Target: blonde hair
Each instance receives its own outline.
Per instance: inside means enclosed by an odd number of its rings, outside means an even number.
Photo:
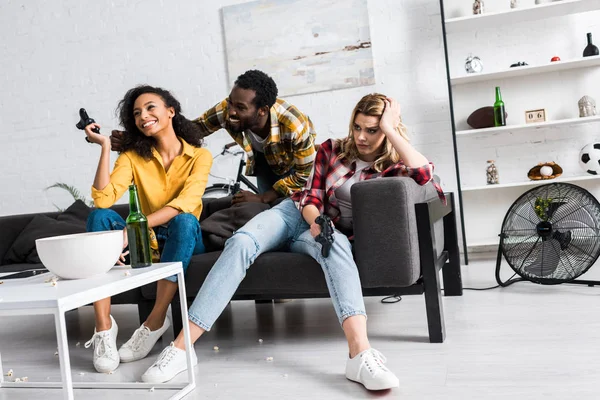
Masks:
[[[360,113],[369,116],[382,117],[385,107],[385,102],[386,96],[378,93],[365,95],[356,105],[351,116],[349,126],[349,133],[347,137],[336,141],[336,145],[340,146],[340,150],[339,159],[345,159],[351,162],[360,157],[355,141],[353,133],[356,114]],[[373,164],[373,169],[379,172],[384,170],[391,165],[399,162],[400,158],[398,154],[386,137],[383,142],[382,147],[383,151],[379,154]],[[402,124],[401,119],[395,129],[404,139],[409,140],[406,126]]]

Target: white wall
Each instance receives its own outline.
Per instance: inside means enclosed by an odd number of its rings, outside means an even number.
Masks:
[[[452,76],[465,76],[464,62],[469,53],[481,57],[485,72],[502,70],[519,61],[524,61],[531,65],[547,64],[554,55],[564,60],[580,58],[586,45],[586,32],[592,32],[595,44],[600,47],[600,10],[536,21],[491,26],[477,31],[448,34],[449,62]],[[563,176],[585,175],[578,165],[578,155],[583,145],[600,139],[600,123],[586,124],[509,133],[470,135],[457,138],[462,187],[486,185],[486,160],[495,159],[501,183],[528,181],[527,172],[539,162],[556,161],[564,170]],[[469,84],[453,87],[453,99],[457,129],[471,129],[466,123],[467,116],[480,107],[493,105],[495,98],[494,86],[500,86],[508,115],[507,124],[524,124],[525,110],[545,108],[549,119],[578,118],[578,100],[584,95],[591,95],[600,104],[600,67],[587,68]],[[504,215],[514,200],[530,187],[478,191],[463,193],[467,243],[488,242],[497,238]],[[472,0],[445,0],[444,4],[447,18],[471,15]],[[485,0],[486,12],[509,10],[510,1],[495,1]],[[576,182],[600,199],[599,181]],[[534,0],[519,0],[519,6],[534,6]]]
[[[68,182],[87,194],[92,183],[100,148],[86,143],[74,125],[78,120],[78,109],[83,106],[102,126],[105,133],[117,127],[114,109],[126,90],[140,83],[162,86],[172,91],[182,103],[185,116],[194,117],[228,95],[228,82],[236,77],[227,77],[221,20],[221,7],[239,3],[235,1],[208,2],[148,0],[143,2],[113,1],[82,2],[77,0],[51,1],[3,0],[0,4],[0,57],[2,64],[0,78],[0,157],[3,167],[0,176],[0,215],[54,210],[53,202],[65,208],[72,200],[60,190],[44,192],[44,188],[56,182]],[[345,135],[351,110],[361,95],[378,90],[399,99],[414,145],[437,165],[436,173],[442,177],[446,191],[456,187],[438,0],[372,0],[368,3],[377,84],[373,86],[290,97],[286,98],[309,115],[315,124],[319,141]],[[234,174],[235,160],[218,157],[212,174],[223,176]],[[208,148],[215,154],[231,138],[222,130],[207,139]]]

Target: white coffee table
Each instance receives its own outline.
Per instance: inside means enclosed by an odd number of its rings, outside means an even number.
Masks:
[[[73,388],[83,388],[148,389],[153,387],[157,389],[181,389],[170,399],[181,399],[195,388],[195,382],[192,365],[191,348],[189,326],[187,322],[187,306],[183,272],[181,261],[171,263],[158,263],[146,268],[133,269],[126,267],[114,267],[107,273],[93,278],[76,280],[59,280],[55,286],[44,281],[53,275],[49,273],[22,279],[6,280],[0,287],[0,316],[15,316],[49,314],[54,315],[58,345],[62,382],[11,382],[3,381],[4,374],[0,359],[0,387],[21,388],[63,388],[65,400],[74,400]],[[128,383],[79,382],[73,383],[72,379],[65,321],[65,313],[104,298],[128,291],[173,275],[177,274],[186,349],[187,349],[188,383],[168,383],[162,384]]]

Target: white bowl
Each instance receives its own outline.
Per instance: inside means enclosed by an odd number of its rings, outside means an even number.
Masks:
[[[82,279],[105,273],[115,265],[123,249],[123,232],[119,230],[111,231],[92,232],[37,239],[36,246],[39,257],[46,268],[57,276],[64,279]]]

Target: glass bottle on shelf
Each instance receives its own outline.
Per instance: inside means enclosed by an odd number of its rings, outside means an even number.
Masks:
[[[488,165],[486,169],[487,184],[499,184],[499,177],[497,169],[495,165],[495,161],[493,160],[489,160],[487,161]]]
[[[501,96],[500,87],[495,88],[496,93],[495,97],[496,99],[493,107],[494,115],[494,126],[497,127],[502,126],[506,126],[505,109],[504,103]]]
[[[583,52],[583,57],[596,56],[600,54],[598,47],[593,44],[592,41],[592,33],[587,33],[587,43],[588,43]]]

